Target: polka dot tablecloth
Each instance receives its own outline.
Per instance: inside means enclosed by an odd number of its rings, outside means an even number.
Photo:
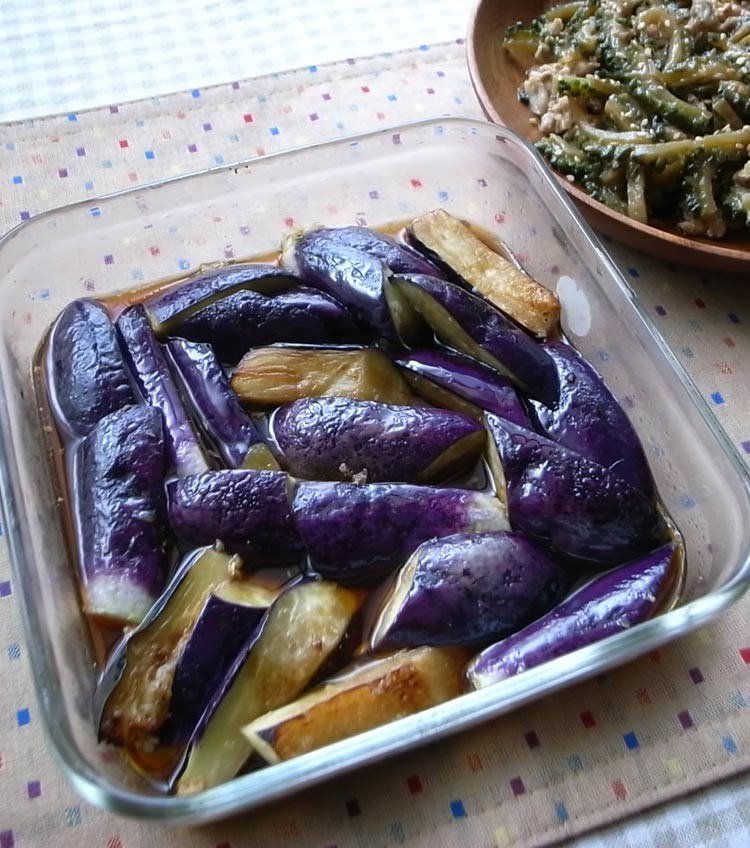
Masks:
[[[747,769],[750,764],[750,600],[747,596],[716,624],[633,663],[468,732],[330,782],[230,822],[182,831],[113,817],[78,800],[49,758],[39,720],[7,555],[3,551],[0,566],[0,848],[158,845],[191,848],[392,846],[538,846],[555,842]],[[457,43],[370,59],[348,61],[96,110],[0,126],[0,228],[6,230],[46,209],[139,184],[314,141],[434,115],[480,116],[465,69],[463,44]],[[750,458],[750,313],[745,281],[669,268],[613,243],[606,243],[646,308],[689,372],[738,449]],[[734,821],[735,835],[750,822]]]

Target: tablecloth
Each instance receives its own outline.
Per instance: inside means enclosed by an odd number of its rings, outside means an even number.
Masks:
[[[750,598],[746,597],[714,625],[631,664],[474,730],[327,784],[228,823],[178,832],[113,817],[78,801],[50,761],[39,725],[7,556],[0,557],[0,671],[0,847],[98,845],[114,848],[149,844],[196,846],[339,846],[535,846],[552,843],[747,769],[750,764]],[[321,139],[435,114],[480,115],[466,73],[461,42],[325,67],[321,66],[157,98],[0,127],[1,172],[0,227],[5,229],[49,207],[172,175]],[[670,268],[611,242],[608,247],[738,448],[750,457],[749,311],[743,281]],[[731,840],[748,831],[746,809],[660,826],[639,844],[672,845],[674,835],[697,842],[694,834]]]

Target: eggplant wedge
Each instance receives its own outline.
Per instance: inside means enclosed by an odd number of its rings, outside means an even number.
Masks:
[[[214,302],[242,290],[250,290],[265,294],[278,292],[300,284],[300,280],[277,266],[258,264],[238,264],[216,268],[187,278],[144,301],[145,309],[155,332],[160,338],[174,333],[185,320]]]
[[[295,476],[315,480],[359,480],[371,482],[394,481],[421,483],[439,482],[473,465],[481,454],[485,441],[485,429],[473,419],[458,413],[426,407],[408,407],[335,397],[302,399],[275,411],[270,419],[270,428],[286,470]]]
[[[190,738],[213,692],[279,591],[265,584],[241,579],[240,564],[236,558],[212,549],[207,549],[188,558],[178,570],[164,594],[138,628],[119,644],[104,670],[95,698],[100,716],[100,738],[134,751],[150,751],[167,737],[171,743]]]
[[[166,344],[165,350],[173,371],[190,406],[194,418],[200,425],[206,436],[228,468],[251,468],[259,470],[278,470],[278,464],[250,418],[242,407],[212,349],[209,345],[190,342],[183,339],[173,339]]]
[[[550,546],[559,552],[591,567],[599,567],[624,562],[655,547],[665,540],[666,528],[653,500],[608,469],[546,438],[491,414],[486,417],[491,436],[489,462],[499,496],[506,502],[511,527]]]
[[[440,704],[460,695],[466,687],[463,671],[467,656],[466,652],[459,649],[422,647],[411,651],[405,651],[345,670],[337,677],[327,681],[297,701],[260,717],[243,728],[243,733],[256,752],[269,764],[285,761]]]
[[[75,524],[77,529],[84,611],[90,616],[121,624],[138,624],[164,587],[168,571],[166,507],[164,494],[165,450],[161,412],[147,406],[129,406],[105,416],[79,445],[75,461]]]
[[[364,253],[381,261],[394,273],[421,274],[442,277],[440,269],[411,246],[388,235],[365,227],[350,226],[338,228],[321,229],[313,231],[318,235],[327,238],[336,243]]]
[[[547,343],[543,346],[554,363],[558,373],[560,391],[557,403],[550,408],[535,404],[539,428],[550,439],[609,469],[648,496],[654,495],[654,483],[642,445],[625,412],[594,368],[572,346],[561,343]]]
[[[259,348],[249,351],[236,368],[231,379],[231,386],[242,402],[255,407],[277,406],[308,397],[335,396],[393,404],[408,405],[412,399],[411,393],[401,374],[382,351],[370,348],[312,348],[279,346]]]
[[[373,334],[356,321],[345,307],[333,298],[316,289],[304,286],[298,286],[288,290],[268,295],[244,289],[203,308],[181,323],[175,332],[181,337],[198,342],[210,343],[221,362],[235,364],[252,348],[278,343],[305,344],[339,344],[368,342]]]
[[[378,612],[369,638],[371,649],[380,651],[421,646],[482,645],[507,636],[550,610],[562,597],[570,582],[566,572],[537,544],[517,533],[496,532],[475,534],[459,534],[427,541],[417,549],[397,575]]]
[[[113,326],[105,308],[95,301],[81,299],[73,302],[66,307],[56,321],[49,336],[47,354],[48,391],[52,411],[57,425],[72,436],[86,436],[101,419],[125,406],[135,404],[136,400]]]
[[[630,628],[651,617],[668,597],[675,580],[676,545],[668,544],[641,558],[600,575],[576,591],[559,606],[518,632],[482,651],[468,666],[467,675],[473,687],[479,689]]]
[[[194,736],[185,768],[176,784],[178,794],[191,794],[225,782],[236,775],[252,752],[251,745],[242,733],[242,727],[259,716],[294,700],[327,667],[344,665],[357,642],[357,615],[365,594],[324,581],[304,581],[284,592],[272,606],[255,641],[246,656],[230,670]]]
[[[485,300],[456,284],[430,277],[414,275],[410,277],[394,277],[387,283],[402,295],[430,326],[439,340],[450,347],[492,367],[514,382],[523,393],[548,405],[556,400],[558,392],[556,371],[548,354],[522,329]]]
[[[208,469],[209,463],[198,435],[168,365],[161,346],[154,335],[143,307],[139,304],[126,308],[119,317],[116,325],[126,358],[144,401],[162,412],[164,420],[166,451],[169,469],[179,476],[198,473]]]
[[[509,260],[487,246],[471,229],[467,224],[439,208],[413,220],[408,230],[419,246],[427,251],[428,256],[434,256],[470,286],[525,328],[537,336],[546,337],[558,331],[560,316],[560,302],[555,294],[543,286]]]
[[[504,507],[497,497],[481,492],[454,488],[435,488],[393,483],[367,484],[312,482],[303,481],[298,484],[292,507],[295,524],[313,569],[325,578],[352,585],[372,585],[402,565],[421,543],[429,539],[465,532],[480,532],[510,529]]]
[[[517,424],[531,429],[528,413],[518,393],[511,382],[493,369],[473,359],[456,353],[439,350],[415,350],[394,354],[393,360],[402,370],[407,380],[416,392],[432,403],[466,413],[481,419],[484,411],[492,412]]]
[[[287,474],[281,472],[231,469],[203,473],[168,482],[167,495],[169,523],[177,537],[193,545],[210,545],[218,540],[227,550],[241,554],[251,566],[293,560],[301,555],[302,550],[291,516],[288,492],[291,481]]]

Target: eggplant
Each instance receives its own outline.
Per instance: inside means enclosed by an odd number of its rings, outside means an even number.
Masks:
[[[167,497],[169,523],[176,536],[186,542],[195,545],[209,545],[218,540],[228,550],[240,554],[253,564],[290,560],[301,555],[301,546],[294,528],[288,500],[289,476],[283,472],[229,469],[203,473],[168,482]]]
[[[316,480],[359,480],[370,482],[395,481],[419,483],[439,482],[468,467],[478,459],[485,442],[485,429],[473,419],[458,413],[426,407],[409,407],[343,398],[305,398],[276,410],[270,418],[270,428],[286,470],[295,476]]]
[[[421,647],[414,650],[401,652],[346,669],[338,676],[327,681],[295,702],[265,714],[243,728],[243,733],[255,751],[268,763],[272,764],[287,760],[445,702],[461,694],[466,687],[463,669],[468,655],[460,649]]]
[[[372,650],[388,650],[426,645],[438,646],[486,644],[510,634],[547,612],[560,600],[570,582],[565,570],[537,544],[518,533],[492,532],[475,534],[458,534],[424,542],[413,554],[395,578],[378,612],[369,640]]]
[[[518,632],[482,651],[468,666],[467,675],[473,687],[479,689],[555,658],[591,644],[636,625],[650,617],[660,608],[670,592],[675,580],[675,559],[678,554],[675,544],[668,544],[642,557],[598,576],[575,592],[559,606]]]
[[[167,589],[140,625],[119,644],[105,668],[95,696],[95,710],[100,715],[99,728],[100,738],[135,751],[151,751],[157,741],[185,742],[193,732],[212,693],[278,592],[278,588],[266,586],[262,582],[241,579],[238,558],[207,548],[187,558],[176,573]]]
[[[542,436],[488,413],[486,419],[492,437],[489,458],[499,495],[506,503],[511,527],[550,546],[565,555],[593,567],[624,562],[664,542],[666,528],[653,500],[625,481],[616,473]]]
[[[298,286],[289,290],[267,295],[245,290],[223,298],[200,310],[180,324],[176,331],[179,336],[193,341],[210,343],[220,360],[234,365],[252,348],[280,342],[299,344],[337,344],[367,342],[372,334],[355,321],[347,309],[335,299],[316,289],[304,286]]]
[[[47,354],[48,389],[50,404],[56,423],[71,435],[80,437],[88,434],[101,419],[123,407],[134,404],[136,400],[113,326],[105,308],[95,301],[80,299],[69,304],[58,317],[49,336]]]
[[[426,400],[440,404],[451,403],[451,394],[469,403],[469,408],[462,403],[457,404],[459,410],[481,418],[484,411],[492,412],[531,430],[529,417],[521,399],[510,381],[495,370],[473,359],[456,353],[439,350],[415,350],[394,354],[393,361],[402,369],[407,380],[418,393],[424,393]],[[447,391],[448,395],[435,393],[434,386]]]
[[[283,263],[308,284],[321,290],[344,304],[356,318],[382,338],[390,342],[412,343],[421,329],[422,324],[412,309],[400,299],[400,291],[384,287],[392,273],[382,261],[332,238],[329,230],[316,230],[293,235],[286,240],[283,250]],[[397,328],[394,322],[393,310],[400,311]]]
[[[409,405],[412,399],[409,389],[399,371],[382,351],[370,348],[347,349],[290,347],[280,346],[259,348],[249,351],[241,361],[232,375],[231,386],[242,402],[257,407],[277,406],[307,397],[333,396],[375,401],[390,404]]]
[[[143,306],[138,304],[124,310],[117,320],[116,327],[123,346],[124,353],[142,396],[146,403],[160,410],[164,418],[166,453],[169,468],[180,477],[208,470],[208,460],[175,382],[161,347],[153,333]]]
[[[148,406],[129,406],[105,416],[80,443],[75,458],[75,522],[77,529],[84,611],[90,616],[120,624],[138,624],[164,587],[168,569],[166,513],[163,485],[165,469],[165,447],[161,412]]]
[[[388,235],[365,227],[350,226],[346,227],[314,230],[317,234],[331,240],[336,243],[357,250],[383,262],[393,273],[424,274],[439,277],[444,276],[438,267],[411,246]]]
[[[218,300],[241,290],[249,290],[266,294],[274,293],[299,285],[301,281],[286,270],[273,265],[255,264],[236,264],[201,272],[161,291],[144,301],[145,309],[155,333],[161,337],[170,335],[188,318]]]
[[[478,237],[467,224],[440,208],[427,213],[413,220],[408,229],[414,242],[430,256],[437,257],[440,265],[448,268],[467,284],[532,333],[545,338],[558,330],[560,317],[560,302],[555,294],[539,283],[508,259],[493,250]]]
[[[498,499],[482,492],[450,488],[436,488],[390,483],[360,485],[350,483],[302,482],[298,484],[292,507],[295,524],[313,569],[324,577],[347,584],[372,585],[402,565],[421,543],[430,539],[462,532],[480,532],[510,529],[504,507]]]
[[[654,483],[642,445],[625,412],[594,368],[572,346],[562,343],[547,343],[543,346],[557,369],[560,390],[557,402],[550,408],[534,404],[540,431],[554,441],[609,469],[649,497],[654,495]]]
[[[388,281],[388,286],[396,289],[424,319],[443,343],[494,368],[514,382],[527,395],[549,405],[556,400],[558,392],[556,370],[549,355],[518,326],[485,300],[453,283],[426,276],[414,276],[407,278],[398,276]]]
[[[218,689],[193,737],[186,765],[176,784],[178,794],[191,794],[225,782],[235,776],[252,752],[251,745],[241,733],[242,727],[260,715],[292,701],[331,663],[339,667],[345,663],[356,642],[357,614],[364,598],[361,592],[345,589],[327,581],[304,581],[284,592],[272,606],[259,632],[244,656],[237,660]]]
[[[183,339],[172,339],[165,347],[167,357],[178,380],[184,396],[190,405],[194,416],[228,468],[244,467],[260,470],[278,470],[278,464],[251,420],[242,407],[212,349],[209,345],[190,342]]]

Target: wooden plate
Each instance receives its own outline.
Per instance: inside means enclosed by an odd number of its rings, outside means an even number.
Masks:
[[[501,46],[506,27],[520,20],[529,21],[553,4],[552,0],[480,0],[468,25],[467,54],[469,71],[476,94],[487,116],[495,122],[505,125],[532,143],[539,138],[539,132],[529,121],[531,114],[528,108],[518,101],[517,90],[524,77],[524,70],[515,63]],[[715,241],[684,237],[675,228],[644,225],[609,209],[563,178],[558,178],[593,227],[619,241],[664,260],[692,267],[739,274],[750,272],[750,237],[733,237]]]

